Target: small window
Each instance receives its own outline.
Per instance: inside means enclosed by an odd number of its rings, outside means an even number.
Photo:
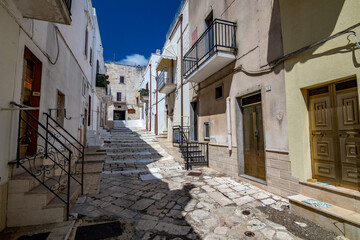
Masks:
[[[210,126],[209,122],[204,122],[204,140],[210,140]]]
[[[58,91],[57,94],[57,110],[56,119],[59,124],[63,127],[64,126],[65,112],[65,96],[62,92]]]
[[[93,51],[91,47],[90,50],[89,62],[92,67],[92,63],[93,61],[92,62],[93,55]]]
[[[120,83],[123,84],[124,84],[124,80],[125,82],[124,77],[125,76],[120,76]]]
[[[117,101],[121,101],[121,92],[117,92]]]
[[[85,45],[84,43],[85,46],[84,53],[87,59],[87,55],[88,43],[88,31],[86,28],[85,33]]]
[[[218,86],[220,87],[215,88],[215,98],[218,99],[222,98],[223,96],[223,86]]]
[[[83,92],[82,90],[82,94],[85,98],[86,94],[86,89],[87,91],[86,86],[86,82],[84,76],[83,79],[83,84],[82,88]]]

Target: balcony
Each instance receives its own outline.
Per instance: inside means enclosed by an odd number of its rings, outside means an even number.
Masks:
[[[149,90],[147,89],[142,89],[138,92],[140,92],[140,100],[143,102],[148,102],[149,100]]]
[[[213,22],[199,38],[191,48],[184,56],[183,61],[183,74],[187,82],[196,82],[198,83],[203,81],[236,59],[236,23],[217,19],[213,21]]]
[[[168,76],[170,75],[168,73],[165,69],[159,74],[158,79],[158,84],[159,92],[162,93],[168,94],[175,90],[176,89],[176,85],[173,81],[173,78]]]
[[[105,90],[105,94],[107,94],[107,84],[106,75],[104,74],[96,74],[96,87],[100,88],[104,88]]]
[[[22,13],[23,17],[28,18],[46,21],[69,25],[71,24],[71,10],[72,0],[14,0],[14,2],[21,13]]]

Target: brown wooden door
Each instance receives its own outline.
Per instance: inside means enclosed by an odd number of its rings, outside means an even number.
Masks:
[[[22,94],[22,104],[29,107],[36,108],[40,106],[41,79],[42,73],[42,64],[38,58],[27,48],[25,48],[24,57],[24,76]],[[22,114],[23,118],[28,122],[30,126],[23,123],[21,127],[21,144],[28,145],[26,153],[30,155],[36,154],[37,150],[37,134],[38,126],[37,122],[24,113]],[[37,119],[39,119],[39,110],[31,110],[30,113]]]
[[[351,80],[315,89],[309,90],[309,107],[311,136],[313,178],[323,182],[336,185],[355,189],[359,189],[359,172],[360,160],[359,156],[360,146],[360,126],[357,85],[356,80]]]
[[[245,168],[244,173],[249,176],[264,180],[266,179],[265,174],[265,165],[264,142],[264,137],[262,115],[262,108],[260,103],[255,105],[247,106],[243,107],[243,123],[244,145],[244,166]]]

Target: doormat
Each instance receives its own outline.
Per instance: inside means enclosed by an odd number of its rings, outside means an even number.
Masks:
[[[50,232],[46,232],[44,233],[40,233],[32,235],[25,235],[18,238],[18,240],[46,240],[50,234]]]
[[[115,237],[122,235],[123,230],[122,230],[120,222],[109,222],[111,223],[106,223],[93,225],[78,227],[76,233],[75,240],[97,240]]]
[[[191,172],[187,175],[190,176],[196,176],[197,177],[201,175],[203,173],[199,172]]]
[[[333,206],[329,204],[319,200],[313,199],[309,199],[302,201],[303,202],[311,205],[315,207],[322,208],[326,208],[333,207]]]

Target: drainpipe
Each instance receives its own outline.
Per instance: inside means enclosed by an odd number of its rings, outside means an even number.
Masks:
[[[181,128],[183,128],[183,24],[182,26],[183,20],[183,14],[181,14],[179,20],[180,20],[180,24],[181,42]]]
[[[150,68],[150,86],[149,95],[150,101],[149,99],[150,103],[150,122],[149,131],[151,131],[152,127],[151,129],[152,115],[152,107],[151,103],[152,103],[151,99],[152,101],[151,97],[152,93],[151,80],[151,64],[149,64]]]
[[[229,96],[226,100],[227,112],[227,121],[228,137],[228,147],[229,151],[232,151],[232,139],[231,122],[231,99]]]
[[[156,129],[155,134],[158,135],[158,125],[159,127],[158,120],[158,71],[156,71],[156,114],[155,118],[156,116],[155,124],[156,124],[155,129],[155,131]]]

